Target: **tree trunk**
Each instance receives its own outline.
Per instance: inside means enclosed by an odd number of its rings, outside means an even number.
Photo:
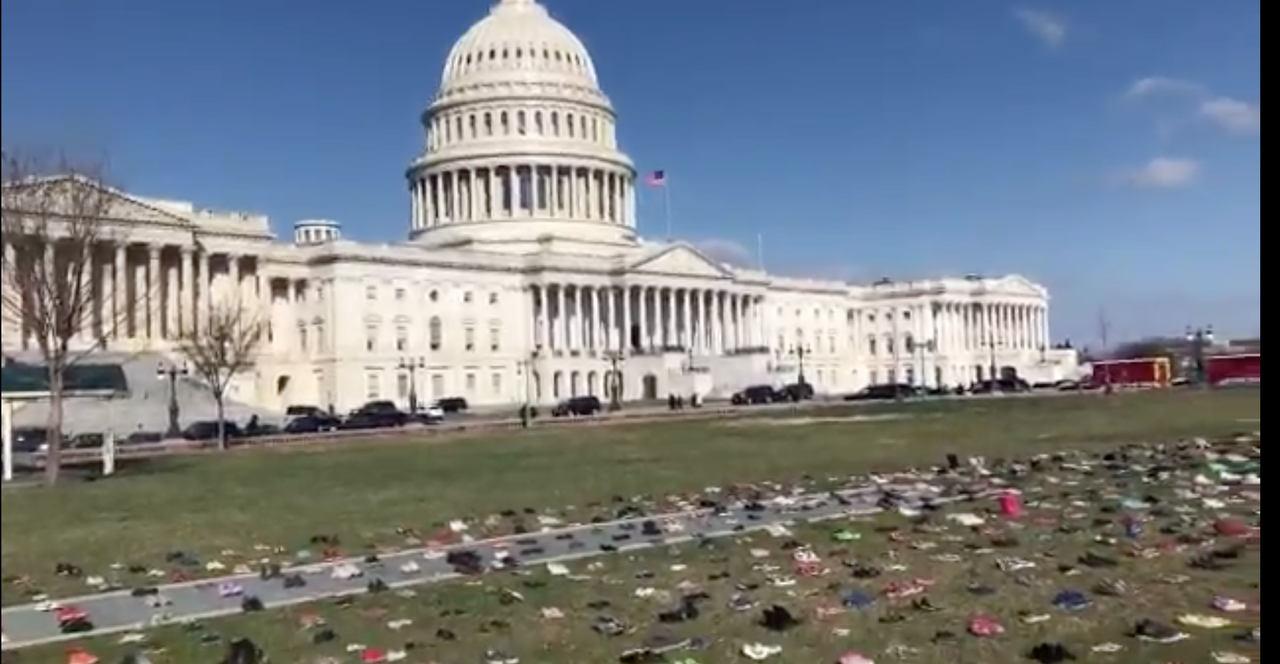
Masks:
[[[55,485],[59,479],[61,467],[61,460],[63,417],[63,389],[64,377],[62,371],[55,368],[55,362],[48,363],[49,409],[47,420],[47,447],[45,459],[45,484],[49,486]]]
[[[219,450],[224,452],[227,448],[227,440],[225,422],[225,415],[224,398],[220,395],[216,395],[215,399],[216,403],[217,420],[217,441]]]

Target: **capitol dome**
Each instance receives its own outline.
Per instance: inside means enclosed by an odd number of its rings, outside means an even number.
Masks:
[[[514,73],[520,72],[528,83],[547,82],[581,86],[593,90],[598,86],[594,65],[586,48],[578,37],[551,16],[545,7],[532,0],[502,0],[491,9],[488,16],[476,23],[455,43],[446,60],[440,83],[441,95],[490,80],[498,82],[509,81]]]
[[[635,171],[629,159],[617,147],[615,110],[599,86],[594,63],[583,42],[535,0],[501,0],[454,44],[444,64],[439,87],[421,119],[425,132],[424,151],[409,167],[413,240],[429,245],[484,244],[488,249],[524,252],[554,247],[569,252],[608,252],[635,245]]]

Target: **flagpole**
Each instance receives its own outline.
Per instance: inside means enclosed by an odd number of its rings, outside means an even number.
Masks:
[[[666,234],[666,240],[670,243],[673,239],[673,231],[671,207],[670,188],[669,182],[665,182],[665,177],[662,185],[664,218]]]
[[[765,270],[764,263],[764,258],[763,237],[762,233],[757,233],[757,266],[759,270],[763,272]]]

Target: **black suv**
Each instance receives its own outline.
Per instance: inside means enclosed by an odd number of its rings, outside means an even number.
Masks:
[[[911,398],[919,395],[918,388],[908,384],[879,384],[869,386],[855,393],[844,397],[844,401],[881,401],[894,400],[900,398]]]
[[[597,414],[602,411],[602,404],[599,398],[594,396],[582,396],[578,397],[573,397],[556,405],[552,411],[552,417],[581,416],[589,416]]]
[[[455,414],[464,412],[468,410],[469,405],[466,399],[462,397],[444,397],[435,402],[444,413],[449,414]]]
[[[734,405],[746,405],[769,404],[781,400],[779,395],[771,386],[765,385],[758,385],[748,387],[732,395],[731,402]]]

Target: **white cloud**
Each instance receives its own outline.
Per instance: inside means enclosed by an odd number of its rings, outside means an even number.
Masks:
[[[739,242],[730,239],[718,238],[713,238],[694,241],[690,244],[714,260],[737,267],[755,267],[757,259],[753,252]]]
[[[1200,163],[1195,160],[1186,158],[1158,157],[1147,162],[1144,166],[1121,173],[1118,180],[1123,183],[1137,187],[1153,189],[1169,189],[1185,187],[1193,183],[1200,177],[1202,170]]]
[[[1139,99],[1159,95],[1199,95],[1204,92],[1203,87],[1197,84],[1179,79],[1157,76],[1153,76],[1140,79],[1134,82],[1125,94],[1128,99]]]
[[[1204,100],[1200,105],[1199,113],[1203,118],[1225,130],[1231,133],[1249,135],[1260,133],[1260,104],[1226,97],[1217,97]]]
[[[1138,79],[1126,91],[1125,98],[1133,100],[1145,99],[1160,96],[1174,96],[1189,97],[1197,102],[1195,119],[1209,123],[1224,131],[1239,135],[1260,135],[1260,103],[1242,100],[1224,96],[1213,96],[1205,86],[1185,80],[1156,76]]]
[[[1066,38],[1068,26],[1063,19],[1041,11],[1026,9],[1015,9],[1014,16],[1029,33],[1034,36],[1047,46],[1053,48],[1060,46]]]

